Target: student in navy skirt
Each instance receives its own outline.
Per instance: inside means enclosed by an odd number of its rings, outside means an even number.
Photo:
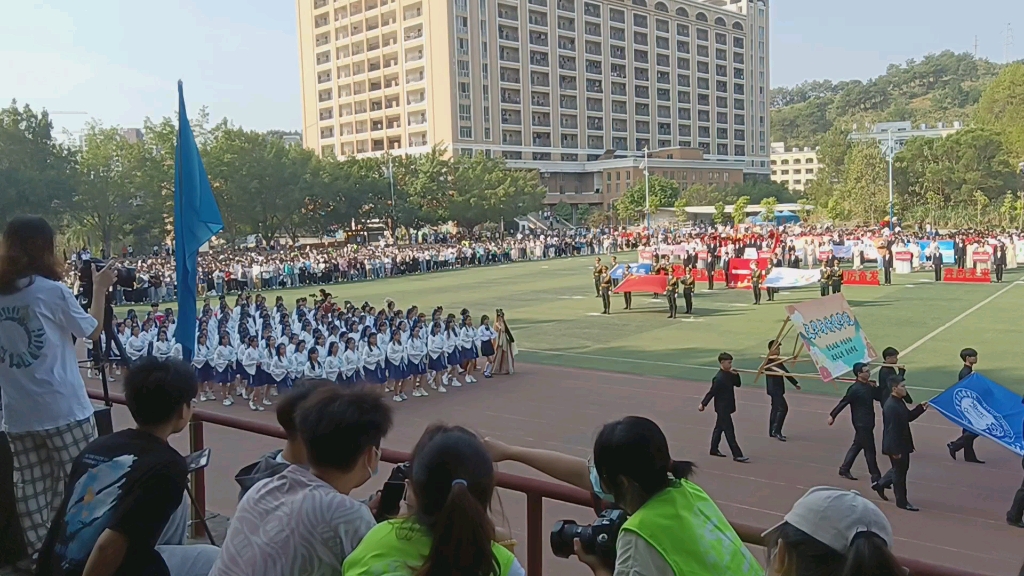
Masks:
[[[486,358],[486,360],[483,372],[485,378],[489,378],[494,361],[495,351],[493,342],[497,335],[491,327],[488,315],[483,315],[480,321],[480,325],[477,331],[477,340],[479,343],[480,356]]]
[[[459,332],[456,326],[454,315],[449,315],[446,323],[444,336],[445,340],[445,344],[446,362],[448,366],[447,372],[441,381],[454,387],[461,387],[462,383],[457,379],[457,371],[461,363],[460,348],[458,344],[459,336]]]
[[[427,396],[428,394],[423,386],[424,381],[426,380],[427,366],[427,340],[422,335],[422,325],[416,322],[412,329],[406,345],[410,382],[413,387],[412,395],[415,397]]]
[[[445,373],[448,368],[446,360],[445,347],[445,339],[440,322],[431,323],[430,333],[427,339],[427,366],[428,370],[427,379],[431,387],[443,393],[446,392],[441,375]]]
[[[274,351],[274,356],[269,363],[268,367],[268,371],[272,380],[271,384],[275,386],[280,395],[291,389],[291,381],[289,377],[289,371],[291,367],[291,360],[287,354],[287,345],[283,342],[277,344]]]
[[[212,390],[212,383],[215,379],[215,375],[212,363],[214,359],[212,352],[207,343],[207,337],[205,333],[200,333],[197,338],[197,344],[192,361],[192,365],[195,371],[197,378],[201,385],[201,390],[199,400],[204,401],[215,400],[216,397]]]
[[[223,398],[222,403],[225,406],[231,406],[234,402],[232,396],[231,385],[234,378],[234,373],[233,369],[237,352],[235,348],[231,346],[230,335],[226,332],[222,332],[220,336],[220,344],[215,351],[213,364],[216,375],[216,381],[220,386]]]
[[[366,348],[363,353],[363,369],[365,381],[370,384],[380,385],[385,384],[387,380],[385,364],[386,356],[385,352],[378,344],[378,335],[375,333],[371,333],[368,338]]]
[[[463,321],[463,325],[460,330],[459,342],[460,356],[462,367],[465,373],[465,379],[467,383],[474,383],[477,381],[473,375],[476,369],[476,358],[478,357],[477,344],[477,331],[473,324],[472,317],[466,315]]]
[[[351,385],[355,385],[361,376],[362,370],[362,363],[361,358],[358,352],[355,338],[351,337],[346,337],[344,341],[345,349],[341,356],[342,362],[342,368],[339,377],[339,383]]]
[[[407,364],[407,354],[406,347],[402,341],[402,331],[394,330],[386,351],[386,362],[388,383],[385,387],[385,392],[394,391],[393,401],[400,402],[408,399],[403,390],[404,385],[409,376]]]

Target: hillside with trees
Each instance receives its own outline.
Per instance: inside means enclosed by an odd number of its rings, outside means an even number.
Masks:
[[[929,54],[920,60],[912,59],[903,64],[891,64],[883,75],[866,81],[854,80],[835,82],[828,80],[807,81],[792,87],[772,87],[771,108],[772,141],[785,141],[788,146],[818,146],[827,133],[835,126],[854,127],[886,121],[910,121],[915,124],[951,123],[958,121],[967,123],[972,119],[986,89],[1006,66],[975,57],[969,53],[956,53],[948,50],[937,54]]]

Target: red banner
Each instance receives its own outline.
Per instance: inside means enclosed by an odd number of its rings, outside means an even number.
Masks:
[[[948,267],[943,269],[943,282],[958,283],[991,283],[991,277],[989,269],[984,269],[979,272],[972,269],[967,270],[963,269],[956,269]]]
[[[975,252],[973,255],[973,261],[980,263],[987,263],[991,261],[991,254],[987,252]]]
[[[729,260],[729,288],[750,288],[751,265],[755,260],[740,258],[734,258]],[[758,267],[762,272],[766,270],[770,261],[766,258],[757,259]]]
[[[667,287],[668,275],[630,275],[621,282],[613,291],[615,293],[632,292],[651,293],[655,293],[659,294],[664,293]]]
[[[894,251],[894,259],[897,261],[903,261],[908,262],[913,260],[913,253],[906,251]]]
[[[867,271],[849,270],[843,270],[843,284],[853,286],[853,285],[866,286],[880,286],[878,270]]]

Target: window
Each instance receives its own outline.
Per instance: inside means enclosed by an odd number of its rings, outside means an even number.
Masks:
[[[469,99],[470,93],[470,84],[467,82],[461,82],[461,80],[458,84],[459,95],[460,99]]]
[[[472,127],[460,127],[460,139],[472,139]]]
[[[470,78],[470,65],[469,61],[460,60],[457,62],[458,70],[458,76],[464,78]]]
[[[459,116],[459,120],[465,122],[471,121],[471,104],[461,104],[461,102],[458,106]]]

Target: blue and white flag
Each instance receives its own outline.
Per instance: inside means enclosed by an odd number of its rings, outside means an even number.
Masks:
[[[1024,456],[1024,403],[1019,395],[975,372],[930,400],[929,404],[949,420],[965,429],[993,440],[1019,455]]]
[[[780,288],[794,288],[819,284],[821,277],[820,270],[813,270],[795,269],[783,267],[773,268],[763,283],[763,287]]]
[[[651,273],[652,265],[647,263],[642,264],[638,263],[630,264],[630,273],[636,275],[647,275]],[[622,279],[625,273],[625,264],[619,263],[609,273],[611,278],[618,280]]]

